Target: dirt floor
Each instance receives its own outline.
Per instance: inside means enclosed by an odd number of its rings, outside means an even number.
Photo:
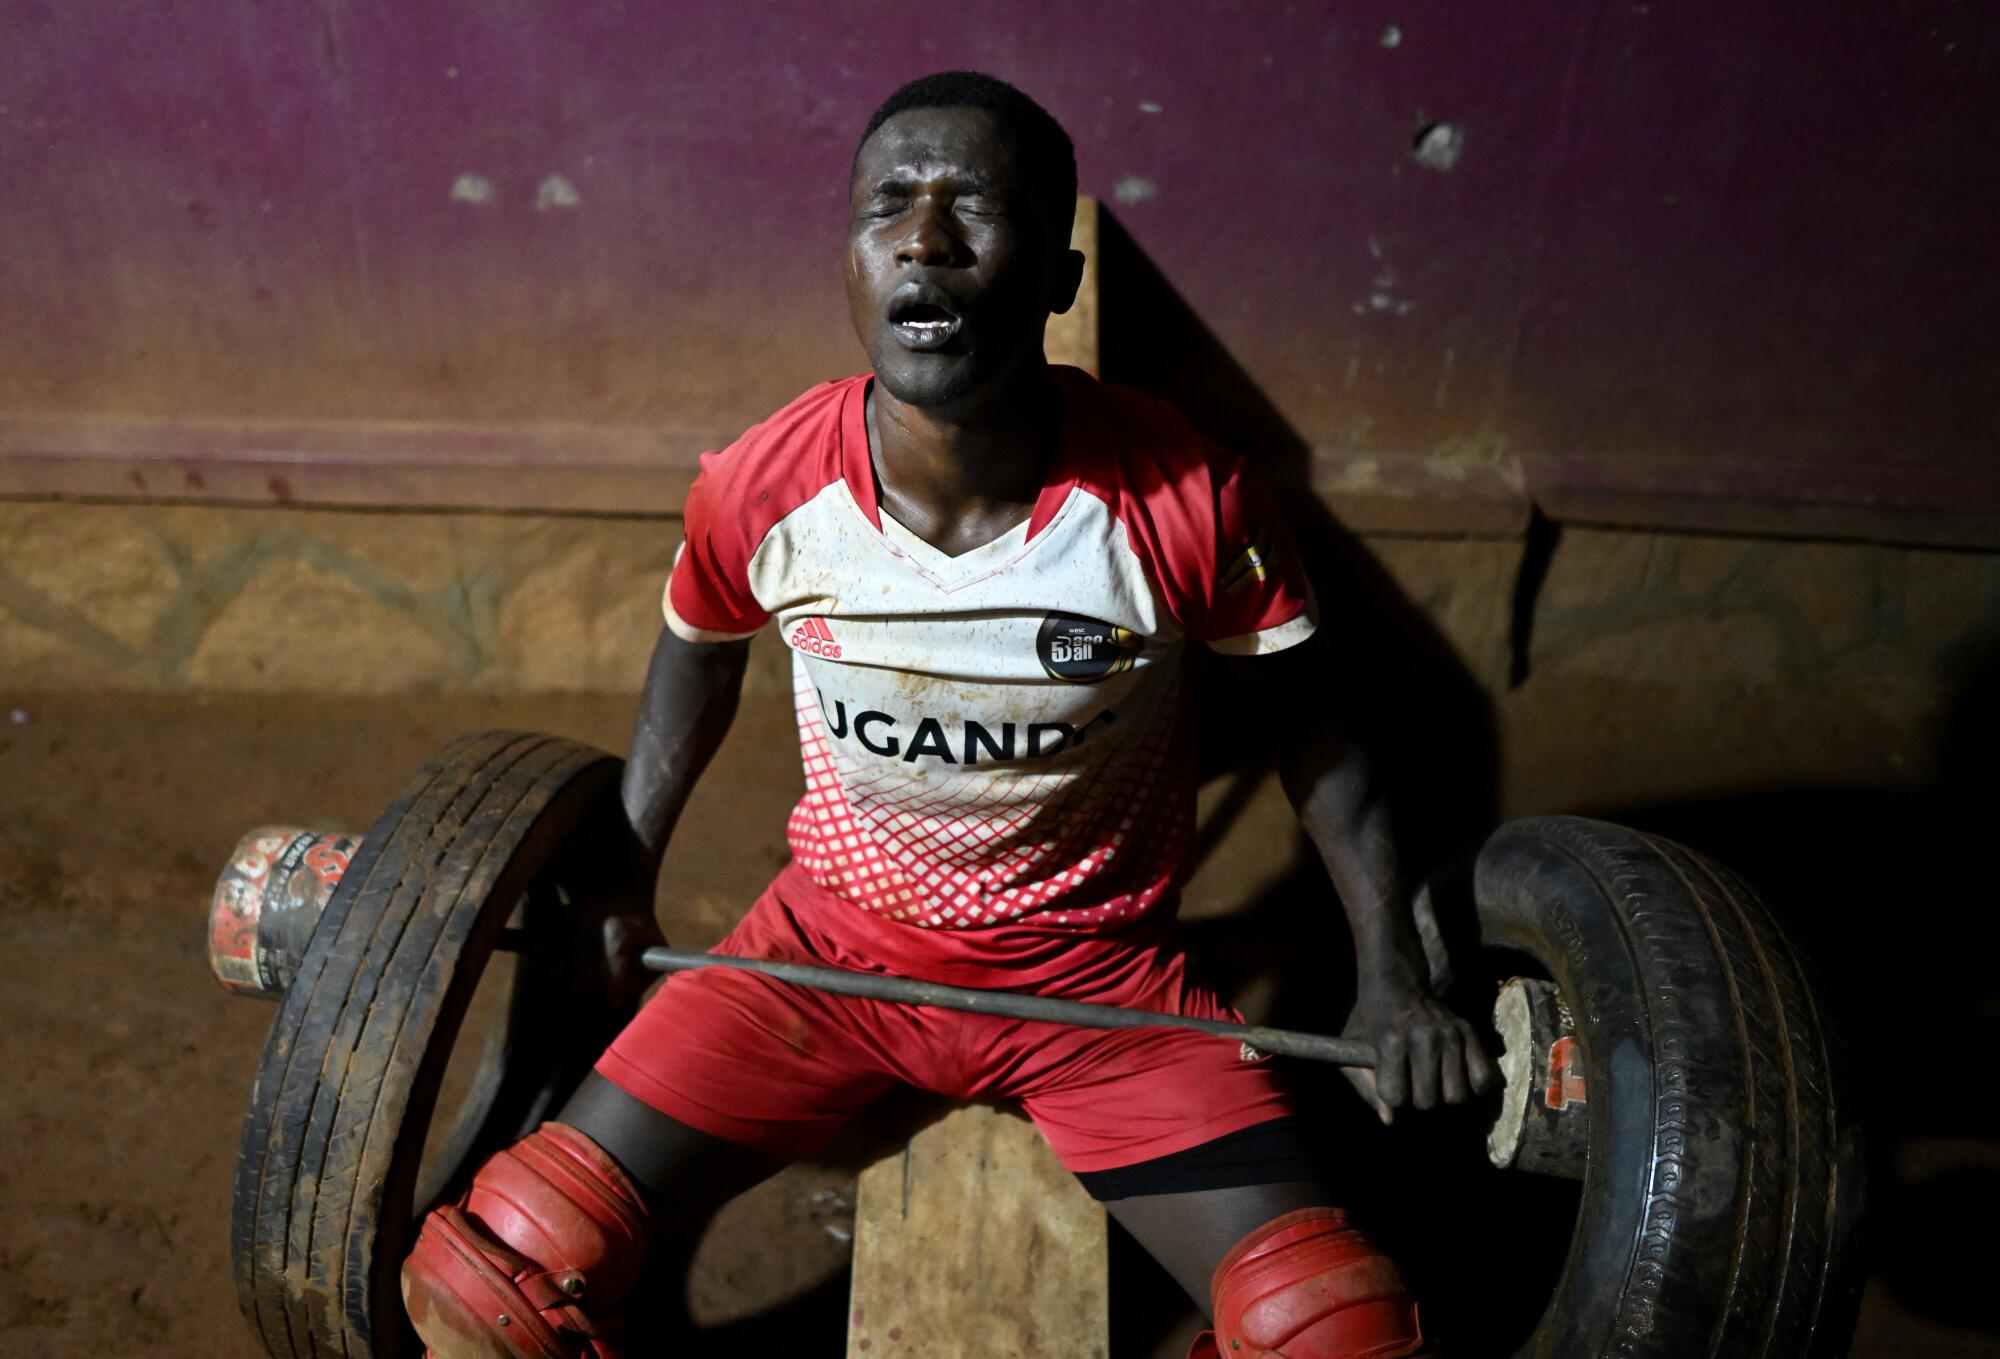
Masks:
[[[0,1355],[254,1357],[260,1350],[235,1309],[228,1252],[228,1194],[238,1125],[271,1008],[221,991],[207,975],[202,920],[214,876],[242,831],[270,820],[362,830],[410,772],[452,736],[477,727],[544,728],[621,750],[630,716],[629,699],[431,697],[380,702],[10,694],[0,712],[0,1061],[0,1205]],[[1893,1108],[1876,1158],[1876,1272],[1865,1300],[1856,1355],[2000,1356],[2000,1331],[1969,1228],[2000,1207],[2000,1142],[1969,1100],[1930,1095]],[[707,1234],[689,1283],[689,1311],[726,1353],[840,1354],[853,1164],[839,1152],[784,1173],[732,1206]],[[751,703],[685,820],[663,882],[663,918],[677,944],[714,943],[781,861],[783,816],[798,785],[786,703]],[[1746,825],[1789,828],[1773,871],[1795,843],[1836,858],[1935,821],[1909,791],[1680,803],[1610,759],[1596,781],[1553,755],[1511,765],[1503,797],[1508,810],[1542,809],[1556,793],[1598,807],[1647,807],[1658,822],[1741,839]],[[1197,927],[1222,939],[1240,916],[1263,909],[1298,870],[1298,847],[1281,799],[1269,785],[1222,783],[1204,797],[1214,841],[1187,901]],[[1311,951],[1256,943],[1239,927],[1219,966],[1246,1010],[1305,1027],[1332,1025]],[[1115,1356],[1171,1355],[1191,1315],[1126,1243],[1114,1243]],[[1979,974],[1973,964],[1936,976],[1933,942],[1892,944],[1876,963],[1898,1003]],[[1971,1043],[2000,1021],[1990,980],[1951,999],[1976,1025],[1943,1043]],[[1724,767],[1759,724],[1748,718],[1682,758]],[[1872,738],[1827,714],[1816,728],[1785,732],[1813,749]],[[1481,1272],[1509,1253],[1483,1228],[1455,1239]],[[1563,706],[1516,728],[1559,751]],[[1463,1316],[1453,1318],[1461,1354],[1488,1354]],[[1959,898],[1970,912],[1991,911],[1990,880],[1982,898]]]

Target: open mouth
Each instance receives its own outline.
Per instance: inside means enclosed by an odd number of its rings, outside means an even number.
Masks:
[[[961,320],[954,312],[936,303],[911,301],[892,307],[889,317],[891,328],[901,343],[908,348],[921,351],[939,349],[956,336],[961,327]]]

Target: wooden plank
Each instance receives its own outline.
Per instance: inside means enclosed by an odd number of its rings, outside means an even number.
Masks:
[[[1104,1359],[1109,1352],[1105,1212],[1061,1165],[1037,1130],[1019,1114],[984,1105],[962,1105],[917,1133],[902,1152],[885,1157],[863,1171],[859,1182],[847,1359]]]
[[[1760,536],[1830,539],[1869,539],[1910,544],[1986,548],[2000,546],[2000,459],[1979,463],[1902,463],[1886,476],[1881,461],[1867,456],[1788,459],[1761,450],[1724,463],[1694,455],[1605,453],[1527,453],[1521,459],[1527,487],[1542,514],[1555,521]]]
[[[65,419],[0,417],[0,496],[305,505],[328,507],[671,515],[680,512],[703,450],[724,447],[736,432],[627,426],[523,426],[416,424],[363,421],[295,422],[232,420]]]
[[[367,508],[671,515],[680,512],[703,450],[725,447],[740,430],[608,425],[486,425],[354,420],[317,421],[0,416],[0,496],[309,505]],[[1099,372],[1096,202],[1080,197],[1071,244],[1086,255],[1085,275],[1075,307],[1049,323],[1045,346],[1050,360]]]

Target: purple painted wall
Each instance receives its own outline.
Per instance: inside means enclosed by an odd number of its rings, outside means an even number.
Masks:
[[[1564,494],[1822,497],[1901,510],[2000,509],[1994,478],[1996,126],[2000,22],[1991,6],[1948,0],[1829,7],[1797,0],[1597,0],[1505,7],[1404,0],[1279,4],[527,3],[5,0],[0,82],[0,414],[653,424],[702,431],[740,428],[809,382],[857,368],[835,269],[847,156],[871,104],[910,74],[965,63],[1014,79],[1049,105],[1076,136],[1082,178],[1335,482],[1414,468],[1439,486],[1484,475]]]

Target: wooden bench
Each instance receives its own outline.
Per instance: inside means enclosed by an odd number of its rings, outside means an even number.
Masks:
[[[858,1183],[848,1359],[1105,1359],[1109,1349],[1105,1212],[1061,1165],[1037,1130],[1019,1113],[982,1105],[960,1105],[914,1135],[904,1148],[865,1169]]]

